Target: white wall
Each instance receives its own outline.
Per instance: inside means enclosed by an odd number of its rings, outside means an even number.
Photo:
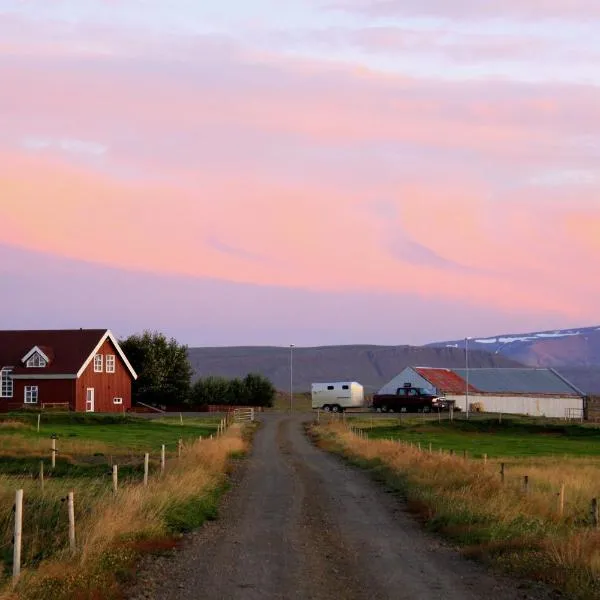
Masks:
[[[429,391],[430,393],[435,394],[436,392],[435,388],[425,379],[418,374],[413,368],[407,367],[402,372],[381,388],[378,392],[378,394],[396,394],[397,389],[404,387],[405,382],[410,382],[412,387],[423,388]]]
[[[469,394],[469,404],[476,402],[482,403],[484,412],[511,414],[518,414],[534,416],[543,416],[555,418],[564,418],[567,408],[583,409],[583,399],[579,397],[551,397],[517,396],[487,395]],[[447,394],[447,398],[455,401],[456,405],[464,411],[466,410],[466,395],[454,395]]]

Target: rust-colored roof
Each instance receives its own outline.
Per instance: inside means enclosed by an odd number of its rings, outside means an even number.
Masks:
[[[436,388],[439,393],[443,393],[464,394],[467,386],[466,381],[460,376],[451,370],[442,368],[430,368],[418,367],[413,369]],[[469,392],[477,393],[479,391],[469,383]]]
[[[0,367],[9,366],[14,368],[13,374],[39,374],[50,375],[55,374],[76,375],[85,362],[107,331],[106,329],[80,329],[76,330],[38,330],[0,331]],[[22,358],[35,346],[41,349],[50,359],[50,363],[44,368],[26,368],[22,362]]]

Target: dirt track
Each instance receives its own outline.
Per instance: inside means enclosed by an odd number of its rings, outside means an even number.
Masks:
[[[340,600],[378,599],[411,600],[431,599],[466,600],[483,598],[494,600],[556,598],[548,592],[492,575],[424,533],[404,511],[398,501],[369,480],[367,476],[314,447],[303,435],[301,417],[266,416],[256,437],[253,451],[222,511],[222,518],[192,535],[183,548],[170,557],[148,559],[133,598],[231,600],[309,599]]]

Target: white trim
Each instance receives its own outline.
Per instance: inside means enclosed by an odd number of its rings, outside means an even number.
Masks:
[[[50,360],[48,356],[36,345],[22,358],[22,362],[26,362],[33,354],[37,353],[49,364]]]
[[[110,330],[107,330],[77,373],[76,376],[78,379],[82,375],[99,350],[107,339],[110,339],[117,351],[119,355],[127,367],[134,380],[139,377],[127,359],[118,342]]]
[[[105,357],[105,372],[111,374],[117,373],[116,372],[116,356],[113,354],[106,354]],[[109,365],[111,366],[109,369]]]
[[[94,413],[95,411],[95,388],[91,387],[86,388],[85,408],[85,412],[88,413]],[[92,391],[91,396],[91,400],[87,399],[89,398],[88,393],[88,392]],[[91,402],[91,410],[88,410],[88,402]]]
[[[104,356],[98,353],[94,355],[93,363],[94,361],[94,373],[103,373],[104,371]]]
[[[122,405],[123,403],[123,398],[121,397],[114,397],[113,400],[113,404],[116,405]]]
[[[14,375],[12,376],[13,380],[30,380],[28,379],[37,380],[41,380],[48,379],[46,380],[55,379],[77,379],[77,375],[71,374],[30,374]]]

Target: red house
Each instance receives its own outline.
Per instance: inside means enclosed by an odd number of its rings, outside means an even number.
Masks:
[[[137,379],[137,375],[112,333],[108,330],[78,330],[0,331],[0,412],[30,407],[48,408],[60,406],[68,407],[71,411],[90,412],[125,412],[131,408],[132,381]]]

